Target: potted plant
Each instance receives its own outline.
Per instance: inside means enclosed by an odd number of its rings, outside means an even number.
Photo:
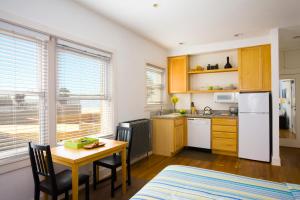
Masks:
[[[176,112],[176,105],[179,100],[177,96],[172,96],[171,99],[171,101],[173,105],[174,112]]]

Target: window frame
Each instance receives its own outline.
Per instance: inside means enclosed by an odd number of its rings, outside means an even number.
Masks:
[[[47,119],[48,129],[47,138],[49,146],[56,146],[62,144],[56,142],[56,77],[57,73],[56,58],[56,46],[58,40],[63,40],[71,43],[75,45],[79,46],[84,49],[91,49],[95,51],[99,51],[111,56],[110,63],[110,70],[109,83],[111,90],[110,98],[111,106],[111,119],[112,121],[111,126],[112,130],[112,134],[108,135],[101,135],[102,138],[113,139],[116,121],[116,103],[114,98],[115,94],[114,85],[115,78],[114,71],[114,62],[113,51],[107,51],[95,46],[95,44],[91,44],[87,41],[74,42],[79,40],[75,37],[74,40],[67,39],[63,37],[46,32],[34,28],[31,28],[31,25],[27,26],[9,21],[0,19],[0,29],[7,31],[9,30],[12,34],[16,34],[27,37],[28,33],[33,33],[33,38],[44,36],[46,36],[47,40],[48,53],[47,68],[48,72],[47,81],[47,94],[40,94],[45,96],[46,104],[46,111],[48,115],[48,121]],[[0,175],[3,174],[30,166],[29,156],[17,157],[9,156],[11,157],[6,158],[7,162],[0,163]],[[64,36],[70,38],[70,36]]]
[[[162,67],[150,63],[146,63],[144,72],[145,76],[145,106],[146,110],[149,110],[156,109],[165,105],[166,99],[165,101],[166,97],[165,91],[166,89],[166,69]],[[162,71],[162,78],[161,85],[162,85],[160,89],[161,89],[161,102],[159,103],[149,103],[147,99],[148,87],[149,87],[147,84],[147,68],[153,68],[154,70],[157,69],[158,71]]]
[[[113,77],[112,63],[113,59],[112,53],[104,52],[102,50],[96,49],[83,45],[62,39],[58,38],[59,41],[56,40],[55,45],[55,55],[54,55],[56,59],[55,66],[56,71],[55,76],[56,74],[55,81],[55,98],[56,96],[55,103],[56,107],[55,108],[55,117],[56,115],[55,124],[56,130],[57,126],[57,100],[68,100],[72,99],[77,100],[91,100],[104,101],[102,100],[110,101],[111,105],[111,111],[112,123],[110,124],[112,132],[111,134],[92,134],[88,136],[94,137],[109,138],[113,138],[114,134],[114,126],[115,122],[114,115],[114,106],[115,108],[113,94],[114,91],[112,86],[114,78]],[[63,50],[78,53],[84,55],[96,55],[96,53],[101,53],[100,57],[107,57],[104,59],[108,59],[108,65],[106,71],[106,79],[107,83],[104,89],[104,95],[101,94],[97,95],[90,95],[86,96],[78,94],[75,94],[75,97],[67,98],[59,97],[57,91],[57,86],[58,82],[57,77],[59,75],[58,68],[58,63],[57,59],[58,53],[58,48],[67,48]],[[57,141],[57,130],[54,138],[55,144],[61,145],[64,141]],[[67,46],[63,44],[67,44]]]
[[[25,94],[25,96],[31,96],[38,97],[38,108],[37,110],[39,118],[39,143],[44,144],[49,142],[49,136],[48,123],[49,117],[47,107],[48,109],[48,100],[47,98],[49,82],[48,79],[49,68],[48,57],[48,41],[49,37],[31,30],[28,30],[20,26],[13,25],[7,22],[0,21],[0,31],[3,35],[25,41],[36,43],[40,43],[41,47],[40,51],[37,55],[41,60],[41,62],[45,61],[46,63],[38,65],[38,70],[40,70],[40,74],[37,76],[38,80],[37,87],[38,91],[34,91],[26,90],[22,91],[14,90],[0,90],[0,95],[15,95],[19,93]],[[18,165],[14,164],[19,162],[24,163],[29,163],[25,161],[28,160],[28,154],[27,147],[23,147],[19,149],[22,150],[19,154],[13,154],[1,159],[0,160],[0,175],[4,172],[10,171],[14,169],[14,168],[18,169]],[[41,86],[44,84],[45,89]],[[43,55],[44,52],[47,55]]]

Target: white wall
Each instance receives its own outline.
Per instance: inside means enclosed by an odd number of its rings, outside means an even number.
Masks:
[[[295,79],[296,95],[296,108],[300,108],[300,92],[298,92],[300,87],[300,50],[298,49],[282,49],[280,52],[280,79]],[[280,138],[280,145],[282,146],[295,147],[300,148],[300,109],[297,109],[296,110],[296,118],[295,123],[296,135],[296,139]]]
[[[145,63],[148,62],[162,67],[166,67],[166,61],[167,51],[153,43],[122,27],[86,9],[71,1],[67,0],[1,0],[0,5],[0,18],[4,19],[49,33],[103,49],[113,53],[114,88],[115,110],[115,122],[146,117],[150,115],[145,110],[145,78],[144,71]],[[25,200],[33,198],[33,178],[30,170],[28,167],[9,173],[0,175],[0,188],[1,200]]]
[[[269,35],[265,35],[265,36],[251,38],[245,39],[240,39],[228,41],[213,43],[201,45],[197,45],[191,46],[187,45],[185,46],[183,45],[182,47],[171,50],[169,54],[170,56],[183,55],[189,54],[190,55],[196,54],[213,52],[220,51],[230,50],[244,47],[264,44],[268,44],[272,41],[270,41],[270,37]]]
[[[280,155],[279,140],[279,30],[280,29],[276,28],[270,31],[271,51],[271,57],[272,73],[271,77],[272,81],[272,132],[273,137],[272,140],[273,149],[272,150],[272,164],[275,165],[281,165]]]

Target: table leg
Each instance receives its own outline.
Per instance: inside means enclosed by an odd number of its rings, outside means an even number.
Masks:
[[[126,192],[126,183],[127,185],[126,180],[127,179],[126,176],[127,176],[126,173],[127,169],[126,168],[126,145],[122,150],[121,154],[122,162],[122,193],[125,194]]]
[[[78,165],[74,164],[73,166],[72,164],[72,200],[78,200]]]

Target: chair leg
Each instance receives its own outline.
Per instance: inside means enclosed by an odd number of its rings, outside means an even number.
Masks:
[[[114,185],[116,174],[116,169],[112,169],[111,172],[111,197],[114,197],[114,193],[115,189]]]
[[[96,164],[93,163],[93,189],[96,190],[97,181],[99,180],[96,180],[96,172],[97,174],[96,170],[97,166],[96,168]]]
[[[127,177],[128,181],[127,179],[128,185],[131,185],[131,168],[130,164],[127,164]]]
[[[39,188],[35,188],[34,196],[34,200],[40,200],[40,192]]]
[[[85,199],[88,200],[89,200],[89,181],[87,181],[85,185]]]
[[[65,200],[69,200],[69,192],[67,191],[65,191]]]

